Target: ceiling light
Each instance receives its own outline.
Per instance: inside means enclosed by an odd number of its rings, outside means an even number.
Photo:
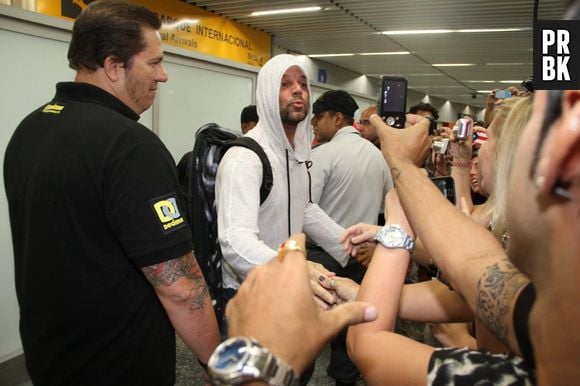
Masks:
[[[497,28],[495,29],[460,29],[455,31],[455,32],[462,33],[476,33],[495,32],[515,32],[519,31],[530,30],[530,28]]]
[[[509,63],[485,63],[485,65],[492,66],[517,66],[530,65],[533,63],[525,63],[519,62],[515,63],[511,63],[507,62]]]
[[[492,28],[488,29],[456,29],[458,30],[450,29],[443,29],[421,30],[406,30],[384,31],[380,33],[387,35],[405,35],[428,34],[458,33],[477,33],[500,32],[514,32],[521,31],[530,30],[530,28]]]
[[[494,90],[477,90],[477,94],[478,93],[488,94],[492,92]]]
[[[443,74],[441,73],[410,73],[405,75],[409,77],[414,76],[443,76]]]
[[[334,57],[341,57],[350,56],[354,56],[354,54],[352,53],[343,53],[341,54],[318,54],[306,55],[313,58]]]
[[[496,83],[496,81],[492,80],[466,80],[462,82],[469,83]]]
[[[444,88],[449,89],[456,88],[460,88],[464,89],[465,87],[466,86],[456,85],[411,85],[413,86],[409,86],[409,88],[418,88],[437,89],[442,89]]]
[[[518,84],[518,85],[523,81],[519,80],[503,80],[499,81],[499,83],[508,84]]]
[[[432,64],[432,66],[437,67],[463,67],[474,66],[477,64],[463,63],[442,63],[438,64]]]
[[[388,55],[407,55],[411,53],[408,51],[394,51],[392,52],[374,52],[364,53],[360,53],[357,55],[365,56],[369,56]]]
[[[455,31],[448,29],[434,29],[432,30],[404,30],[386,31],[380,32],[384,35],[401,35],[422,34],[435,34],[450,33]]]
[[[318,6],[314,6],[310,7],[306,7],[286,9],[271,10],[259,11],[252,12],[249,16],[260,16],[275,15],[295,13],[311,12],[320,11],[322,8]]]

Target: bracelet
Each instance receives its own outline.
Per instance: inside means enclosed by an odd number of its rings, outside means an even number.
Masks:
[[[452,161],[451,164],[453,167],[466,168],[470,168],[471,166],[471,162],[464,162],[456,161]]]

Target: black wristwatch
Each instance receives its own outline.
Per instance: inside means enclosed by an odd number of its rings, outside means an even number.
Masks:
[[[213,385],[242,385],[254,381],[261,381],[273,386],[298,386],[298,377],[291,367],[281,360],[277,358],[267,349],[261,346],[255,339],[244,337],[232,337],[221,343],[216,349],[210,358],[208,363],[210,379]]]

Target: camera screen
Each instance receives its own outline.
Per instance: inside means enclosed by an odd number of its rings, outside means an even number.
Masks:
[[[405,92],[406,86],[404,80],[394,80],[386,79],[383,80],[381,101],[382,103],[382,107],[381,111],[386,112],[404,112],[405,110],[406,97]]]

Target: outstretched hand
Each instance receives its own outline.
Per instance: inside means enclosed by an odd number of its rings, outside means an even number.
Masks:
[[[290,365],[297,373],[301,373],[321,351],[325,344],[346,326],[376,319],[376,307],[360,302],[350,302],[342,304],[328,311],[321,310],[313,301],[308,267],[304,254],[299,251],[287,251],[283,258],[278,257],[265,265],[258,266],[250,272],[237,294],[228,304],[226,311],[229,335],[253,337],[275,355]],[[305,239],[303,233],[291,237],[304,249]]]
[[[374,240],[374,238],[377,232],[381,227],[377,225],[360,223],[347,228],[340,238],[339,241],[343,246],[346,252],[351,256],[356,256],[362,247],[369,247]]]

